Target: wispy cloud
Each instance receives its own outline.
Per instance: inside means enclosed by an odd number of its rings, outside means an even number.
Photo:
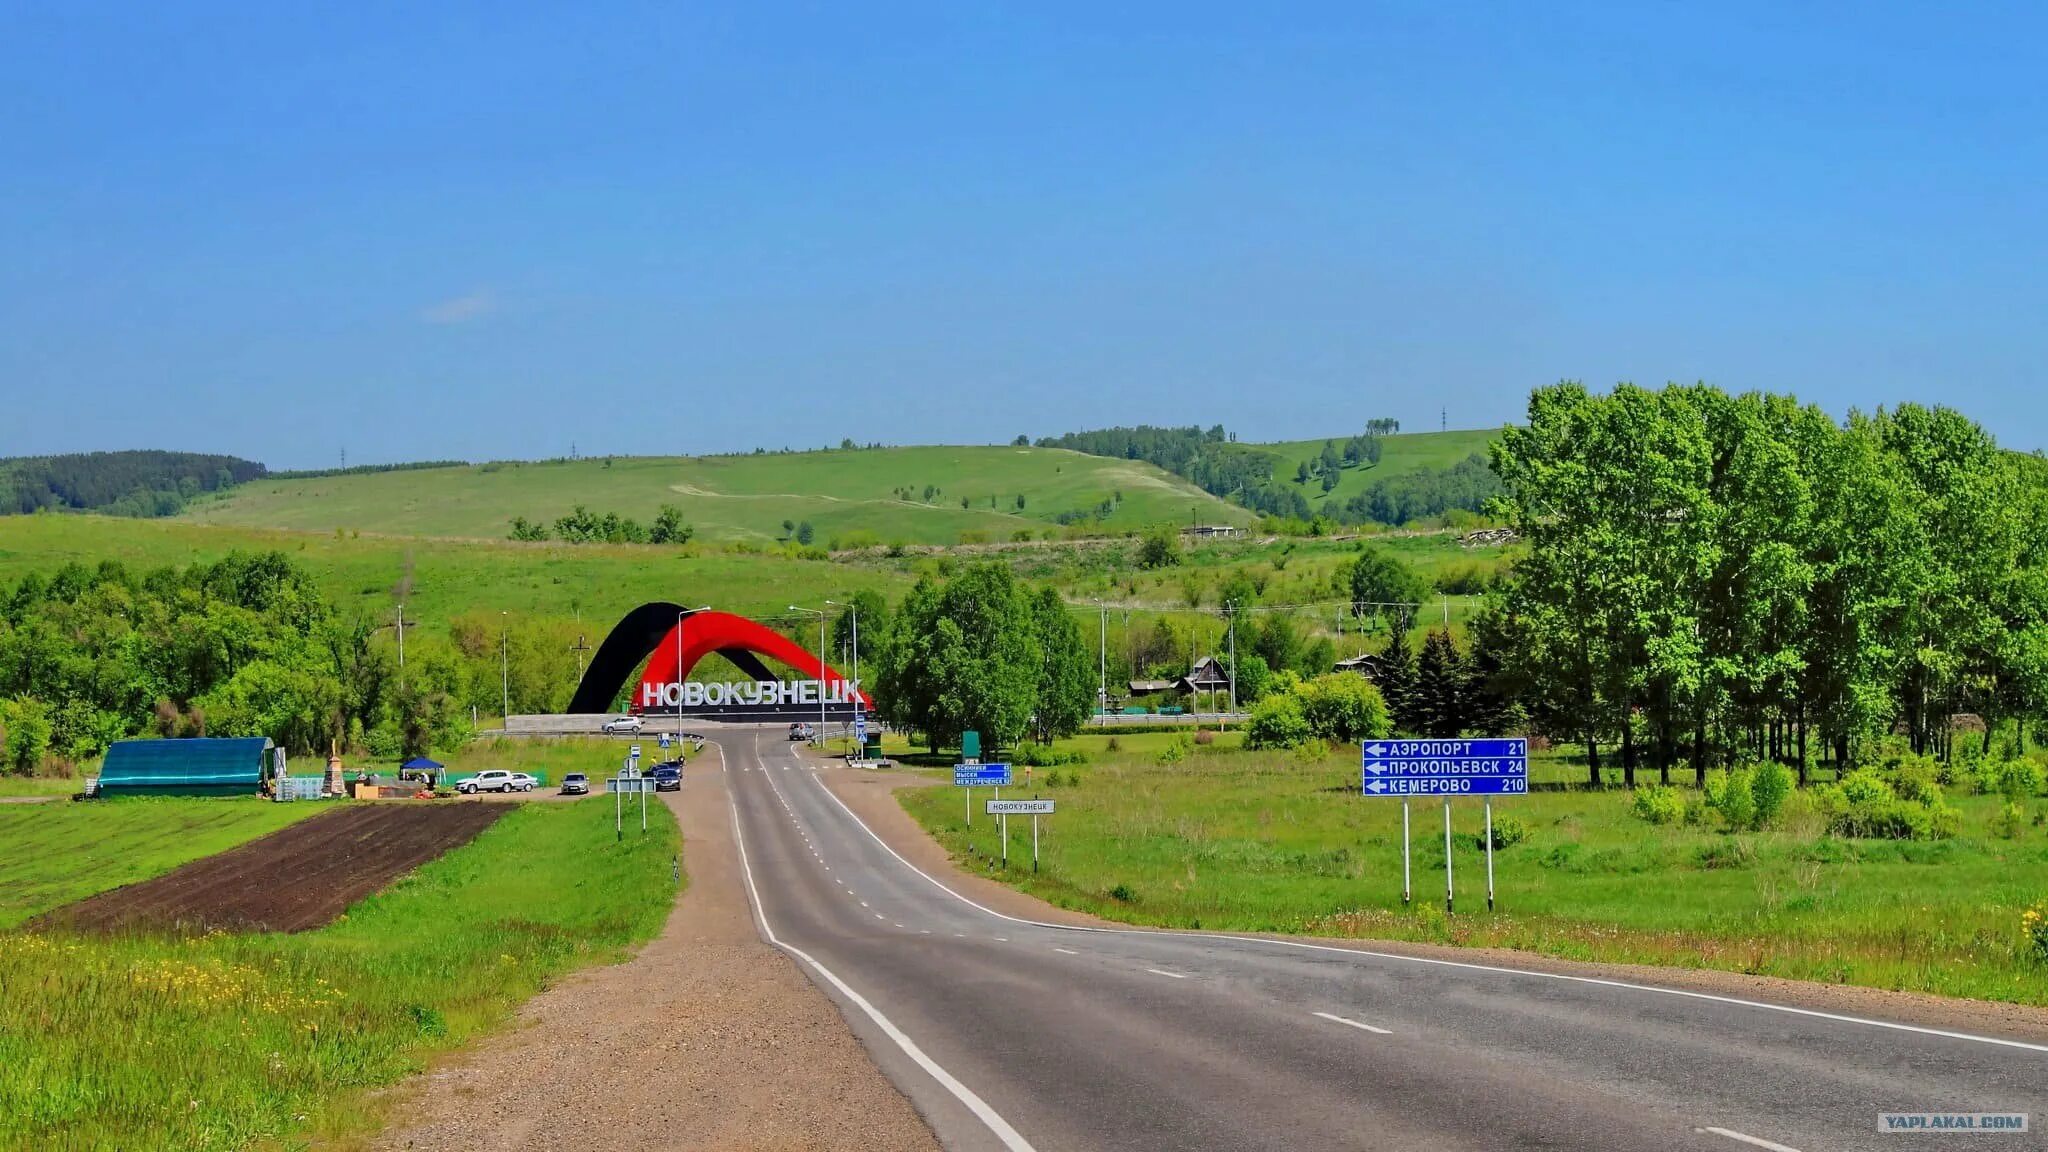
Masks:
[[[436,325],[454,325],[466,323],[485,317],[495,311],[497,304],[495,296],[489,289],[479,289],[474,291],[435,303],[422,310],[420,317],[423,322]]]

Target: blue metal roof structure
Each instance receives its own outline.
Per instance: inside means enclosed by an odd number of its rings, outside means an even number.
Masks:
[[[128,740],[116,742],[107,751],[99,777],[98,794],[105,796],[132,795],[252,795],[258,793],[274,744],[268,737]]]

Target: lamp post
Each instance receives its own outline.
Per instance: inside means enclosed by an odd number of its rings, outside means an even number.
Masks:
[[[827,696],[825,689],[826,622],[829,614],[822,609],[812,609],[791,605],[789,610],[817,616],[819,624],[819,642],[818,649],[820,696],[820,724],[813,745],[822,747],[825,736],[825,729],[827,722],[826,704]]]
[[[509,612],[501,610],[501,727],[509,731]]]
[[[1107,605],[1099,598],[1096,602],[1099,614],[1099,677],[1098,688],[1099,726],[1107,727],[1106,652],[1106,631]]]
[[[851,703],[854,717],[858,719],[862,712],[861,682],[858,643],[858,604],[850,602],[843,604],[828,599],[825,603],[832,606],[841,606],[849,609],[851,624],[851,659],[853,671],[852,687],[853,691],[853,699]],[[865,748],[856,748],[857,759],[865,760]],[[821,678],[821,700],[823,697],[822,676]]]
[[[685,672],[683,665],[684,657],[684,623],[687,616],[699,612],[708,611],[709,605],[691,609],[678,608],[678,625],[676,631],[676,644],[678,700],[675,713],[678,736],[678,747],[680,748],[682,689]]]

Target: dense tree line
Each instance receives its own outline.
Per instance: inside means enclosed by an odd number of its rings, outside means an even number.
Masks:
[[[508,690],[513,710],[546,711],[564,707],[575,682],[574,624],[509,621],[498,613],[476,613],[451,620],[446,635],[409,630],[402,667],[384,620],[345,617],[323,599],[304,570],[280,553],[235,554],[214,563],[140,571],[109,561],[91,569],[74,563],[0,589],[0,746],[9,770],[30,771],[49,762],[90,760],[114,740],[135,736],[258,735],[270,737],[296,755],[324,755],[331,745],[388,757],[454,747],[468,737],[471,708],[496,714]]]
[[[367,464],[327,469],[310,469],[268,472],[268,479],[290,480],[375,474],[394,472],[467,467],[469,462],[461,460],[431,460],[396,463]]]
[[[1504,491],[1497,504],[1527,545],[1474,629],[1481,648],[1498,665],[1490,674],[1541,729],[1583,741],[1596,780],[1604,748],[1616,750],[1630,781],[1644,760],[1665,775],[1683,757],[1703,778],[1710,765],[1773,758],[1804,772],[1818,757],[1851,764],[1896,729],[1917,752],[1946,758],[1954,749],[1953,713],[1974,712],[1984,719],[1983,751],[2001,724],[2038,721],[2048,706],[2048,493],[2040,462],[2001,451],[1983,429],[1952,410],[1909,405],[1838,421],[1785,395],[1730,395],[1705,385],[1593,392],[1565,383],[1532,394],[1526,426],[1508,429],[1491,451]]]
[[[107,514],[143,517],[172,516],[199,494],[223,490],[267,474],[264,465],[232,456],[149,450],[134,450],[0,459],[0,498],[9,501],[0,511],[31,513],[45,508],[100,511]]]
[[[1236,444],[1223,426],[1166,428],[1143,425],[1071,433],[1039,439],[1038,446],[1064,448],[1093,455],[1144,461],[1185,478],[1208,493],[1237,503],[1265,515],[1306,519],[1313,514],[1305,496],[1292,485],[1275,480],[1275,470],[1282,460],[1274,453]]]
[[[1476,453],[1462,461],[1444,468],[1424,468],[1376,480],[1363,492],[1349,498],[1338,511],[1338,519],[1352,524],[1373,522],[1396,526],[1441,516],[1454,510],[1478,513],[1502,488],[1486,457]]]
[[[874,670],[870,677],[877,709],[891,724],[921,733],[933,749],[972,729],[994,747],[1011,746],[1029,736],[1044,740],[1077,732],[1090,714],[1096,691],[1095,655],[1057,592],[1050,587],[1034,592],[1018,582],[1007,566],[993,563],[971,566],[942,584],[928,576],[920,580],[886,618],[886,629],[871,644],[867,612],[862,617],[862,647]]]
[[[516,515],[511,522],[508,538],[519,541],[538,542],[554,538],[567,543],[687,544],[695,535],[694,527],[684,522],[682,510],[674,505],[664,504],[651,525],[644,525],[633,519],[613,512],[593,513],[579,503],[570,513],[555,520],[551,526]]]

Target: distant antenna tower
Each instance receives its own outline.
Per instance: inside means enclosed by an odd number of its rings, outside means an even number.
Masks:
[[[347,459],[345,446],[340,451],[340,468],[345,471],[347,467]]]
[[[1440,431],[1447,431],[1447,405],[1441,409],[1440,420]]]
[[[578,455],[576,443],[572,440],[570,459],[573,461],[579,458]]]

